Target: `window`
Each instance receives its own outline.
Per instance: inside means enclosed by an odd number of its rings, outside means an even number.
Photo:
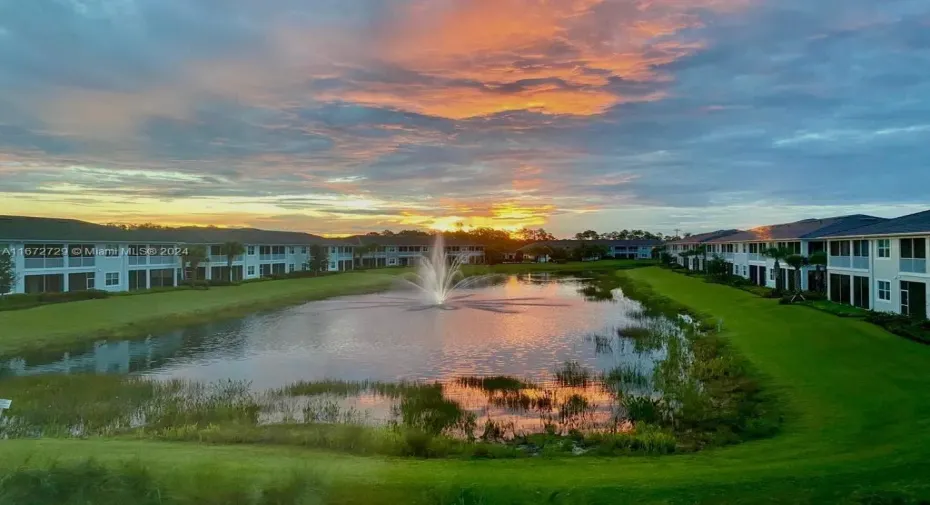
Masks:
[[[926,259],[926,246],[924,238],[915,238],[913,239],[900,239],[901,253],[901,258]]]
[[[830,256],[850,256],[850,241],[834,241],[830,243]]]
[[[120,282],[119,279],[119,272],[109,272],[105,274],[105,285],[109,287],[118,286]]]
[[[878,299],[884,301],[890,301],[890,281],[886,281],[878,280],[877,283],[877,289]]]
[[[293,264],[289,264],[288,269],[289,272],[294,272],[295,270],[295,265]]]
[[[255,274],[255,266],[253,265],[251,265],[247,267],[247,272],[248,276],[254,276]]]
[[[304,246],[302,247],[301,248],[301,254],[306,254],[307,252],[307,248],[308,247]]]
[[[292,247],[291,246],[289,250],[290,254],[294,254],[295,253],[295,249],[296,248]]]
[[[105,257],[119,257],[120,253],[120,249],[119,245],[115,244],[107,244],[105,247]]]
[[[747,267],[748,266],[744,265],[742,267],[742,274],[744,277],[747,276]]]
[[[869,257],[869,240],[855,240],[852,242],[853,250],[853,256],[862,257]]]
[[[330,262],[329,265],[329,269],[331,270],[335,270],[336,268],[336,263],[334,262]]]
[[[878,239],[877,242],[877,258],[890,258],[890,239]]]
[[[774,269],[770,269],[769,272],[769,280],[771,281],[775,281],[775,271]]]
[[[744,243],[742,245],[742,253],[747,253],[747,245],[748,244]]]
[[[792,254],[801,254],[801,246],[800,242],[794,241],[796,242],[778,242],[777,245],[778,248],[784,248],[788,250]]]
[[[331,247],[330,248],[330,252],[331,254],[335,254],[337,251],[337,247],[333,246]]]
[[[248,255],[255,255],[255,246],[249,246],[248,245],[247,250]],[[254,271],[254,268],[253,269]]]

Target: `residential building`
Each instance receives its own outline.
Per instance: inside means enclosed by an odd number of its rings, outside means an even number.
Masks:
[[[741,276],[758,285],[776,287],[776,279],[775,260],[766,256],[765,251],[771,248],[784,248],[794,254],[808,257],[818,251],[826,251],[826,241],[817,237],[823,233],[836,233],[879,222],[884,219],[878,217],[863,215],[851,215],[819,219],[808,219],[787,223],[762,226],[749,230],[723,235],[704,241],[707,248],[708,257],[720,257],[728,263],[732,274]],[[780,266],[782,284],[786,289],[794,290],[797,282],[796,271],[782,260]],[[801,269],[800,288],[805,290],[814,285],[815,267],[806,266]]]
[[[346,243],[358,249],[357,260],[360,267],[368,268],[416,265],[421,257],[431,255],[435,246],[435,237],[431,235],[362,235],[345,239]],[[474,242],[455,238],[444,238],[444,245],[445,252],[449,258],[459,257],[462,263],[469,264],[485,264],[485,246]]]
[[[691,270],[700,270],[704,269],[705,254],[692,256],[684,254],[693,251],[708,251],[706,255],[706,259],[710,259],[714,257],[706,246],[709,241],[722,237],[728,236],[739,232],[739,230],[733,229],[725,229],[693,235],[679,239],[666,242],[667,253],[671,255],[681,265],[686,267]]]
[[[930,233],[930,210],[893,219],[883,220],[868,225],[846,230],[834,230],[819,234],[818,239],[826,241],[828,250],[828,295],[831,300],[873,310],[908,315],[918,318],[926,318],[930,308],[928,304],[928,288],[930,277],[927,262]]]
[[[75,220],[0,215],[0,254],[12,254],[17,279],[12,293],[64,292],[92,289],[111,291],[130,291],[177,285],[191,274],[181,261],[185,249],[195,245],[204,245],[208,255],[198,269],[197,279],[229,279],[228,259],[223,250],[223,243],[238,242],[244,246],[245,252],[232,258],[232,280],[253,279],[308,269],[312,246],[326,247],[328,251],[328,271],[352,270],[356,267],[356,246],[376,241],[382,245],[382,252],[373,254],[372,263],[378,266],[400,266],[412,264],[414,258],[427,253],[434,237],[413,237],[399,236],[343,239],[322,237],[305,233],[236,228],[194,227],[125,229]],[[464,256],[467,263],[484,263],[484,246],[450,239],[446,245],[447,253]]]
[[[662,245],[662,241],[649,239],[611,240],[593,239],[595,240],[563,240],[541,241],[532,243],[519,249],[525,256],[539,262],[545,262],[549,260],[549,254],[543,254],[537,257],[531,254],[543,246],[551,249],[559,249],[572,250],[584,245],[604,246],[608,252],[607,257],[618,259],[650,259],[655,248]]]

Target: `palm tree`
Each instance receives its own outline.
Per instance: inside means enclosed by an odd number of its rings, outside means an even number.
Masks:
[[[376,243],[371,243],[355,246],[354,250],[356,258],[359,260],[359,266],[364,267],[362,260],[365,256],[371,258],[373,253],[377,251],[380,246]]]
[[[206,247],[202,245],[193,245],[184,248],[184,253],[182,256],[182,271],[185,265],[190,265],[191,273],[189,281],[193,282],[197,280],[197,272],[199,265],[207,259],[208,255]]]
[[[816,291],[823,293],[825,290],[823,280],[823,271],[820,267],[826,267],[828,262],[828,257],[826,251],[817,251],[809,256],[808,263],[815,266],[816,278]]]
[[[239,242],[232,241],[221,244],[221,248],[222,254],[226,256],[228,277],[229,282],[233,282],[233,274],[232,265],[236,256],[239,256],[245,253],[245,246]]]
[[[774,267],[774,271],[776,282],[776,292],[782,292],[784,283],[781,274],[781,268],[780,261],[785,259],[792,254],[789,250],[783,247],[771,247],[762,252],[763,255],[775,260]]]
[[[801,268],[807,264],[809,260],[805,257],[798,254],[791,254],[785,258],[785,262],[789,265],[794,268],[795,282],[795,293],[791,300],[793,301],[799,297],[803,300],[804,298],[801,292]]]

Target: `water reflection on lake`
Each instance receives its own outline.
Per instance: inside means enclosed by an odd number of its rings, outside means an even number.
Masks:
[[[664,349],[636,350],[630,341],[617,337],[618,329],[643,325],[639,304],[616,294],[611,300],[593,301],[591,286],[581,279],[536,274],[508,277],[502,283],[466,290],[470,300],[509,298],[540,298],[548,304],[516,307],[511,314],[463,308],[456,310],[407,310],[394,306],[376,306],[387,298],[382,293],[312,302],[281,310],[255,314],[235,320],[199,325],[138,340],[101,343],[53,358],[22,357],[0,359],[0,376],[64,373],[109,373],[142,375],[160,379],[186,379],[198,381],[247,380],[256,391],[282,387],[295,381],[346,380],[442,382],[445,396],[482,418],[500,419],[530,430],[547,416],[558,418],[565,415],[567,402],[585,399],[583,421],[598,425],[608,423],[617,399],[595,381],[578,388],[558,383],[552,373],[566,362],[575,362],[593,372],[606,372],[620,366],[650,378],[655,361],[663,357]],[[331,398],[343,409],[356,409],[378,424],[389,419],[396,400],[369,393]],[[456,382],[457,377],[509,375],[533,383],[537,387],[509,393],[490,392]],[[549,394],[550,404],[533,399]]]

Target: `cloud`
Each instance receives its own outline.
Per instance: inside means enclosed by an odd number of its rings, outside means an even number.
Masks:
[[[930,6],[923,0],[783,0],[562,0],[357,0],[248,0],[76,1],[38,0],[6,4],[0,26],[0,206],[5,212],[149,221],[273,226],[335,233],[406,226],[450,227],[457,221],[504,227],[541,224],[568,235],[589,222],[610,228],[735,226],[802,214],[911,208],[926,203],[930,105]]]

